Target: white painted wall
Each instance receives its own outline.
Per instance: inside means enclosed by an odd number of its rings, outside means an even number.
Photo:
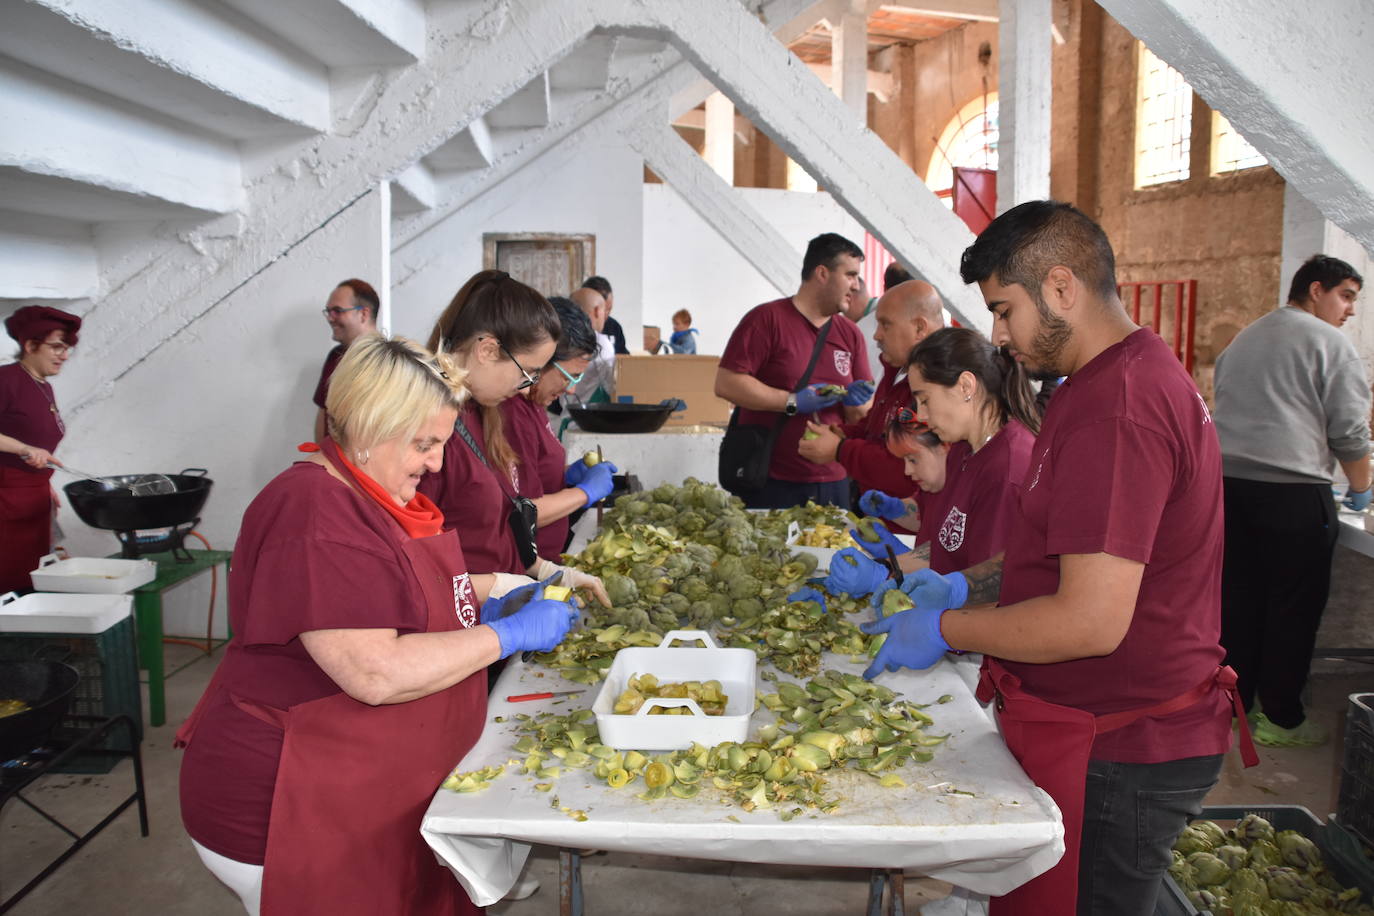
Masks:
[[[740,317],[757,304],[779,298],[773,287],[670,187],[662,184],[644,185],[644,323],[660,325],[665,341],[671,333],[671,315],[680,308],[688,308],[699,331],[698,353],[720,355]],[[765,217],[798,252],[804,252],[809,239],[824,232],[838,232],[862,247],[864,229],[827,194],[764,189],[736,189],[749,205]],[[800,255],[792,290],[800,284]]]
[[[206,467],[215,483],[198,529],[218,549],[232,549],[244,509],[264,485],[299,456],[294,446],[311,438],[316,408],[311,400],[323,358],[333,344],[320,309],[337,281],[353,276],[369,279],[380,275],[383,249],[379,234],[381,204],[375,191],[363,198],[135,366],[113,388],[112,393],[67,416],[68,433],[56,454],[71,465],[99,474],[179,471],[185,467]],[[208,575],[183,586],[165,600],[166,633],[203,634],[209,587]],[[69,549],[76,555],[101,556],[119,549],[113,533],[89,528],[64,506],[59,518]],[[53,380],[59,404],[70,394],[61,375]],[[54,483],[70,482],[59,472]],[[78,349],[75,359],[92,358]]]
[[[614,315],[621,324],[632,347],[642,340],[641,321],[643,248],[642,159],[614,138],[564,143],[420,235],[414,236],[394,250],[392,269],[392,320],[395,333],[425,341],[439,314],[462,284],[482,266],[482,235],[488,232],[590,233],[596,235],[596,272],[610,280],[615,293]],[[569,290],[540,290],[547,294],[568,294]]]

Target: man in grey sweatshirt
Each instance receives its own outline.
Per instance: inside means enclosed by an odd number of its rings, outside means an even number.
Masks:
[[[1236,672],[1256,743],[1277,747],[1318,745],[1327,739],[1323,728],[1306,717],[1300,697],[1307,678],[1316,635],[1329,592],[1331,560],[1339,529],[1331,488],[1334,464],[1339,460],[1349,484],[1343,504],[1361,511],[1371,502],[1370,428],[1371,392],[1364,362],[1340,328],[1352,314],[1363,280],[1349,263],[1315,254],[1293,275],[1287,305],[1261,318],[1242,331],[1218,359],[1215,374],[1215,422],[1223,457],[1226,546],[1222,582],[1222,643]]]

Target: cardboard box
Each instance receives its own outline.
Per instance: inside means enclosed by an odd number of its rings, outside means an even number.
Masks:
[[[673,354],[647,356],[623,355],[617,356],[616,397],[632,396],[635,403],[657,403],[666,398],[680,398],[688,404],[686,410],[672,415],[665,425],[678,426],[709,424],[726,425],[733,405],[713,394],[719,356]]]

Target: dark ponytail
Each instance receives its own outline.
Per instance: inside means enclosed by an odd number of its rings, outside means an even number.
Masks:
[[[1024,370],[1005,349],[995,347],[974,330],[967,328],[945,328],[932,333],[913,349],[908,359],[908,368],[917,368],[926,379],[943,387],[953,387],[964,372],[972,373],[987,394],[989,406],[996,411],[999,422],[1015,419],[1032,432],[1038,435],[1041,416],[1028,378]]]

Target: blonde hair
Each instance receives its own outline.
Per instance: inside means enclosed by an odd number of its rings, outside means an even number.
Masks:
[[[411,438],[426,420],[443,408],[460,409],[467,395],[462,383],[467,373],[445,354],[437,356],[405,337],[386,338],[375,333],[360,337],[349,346],[331,378],[326,403],[328,433],[343,449],[363,449],[397,438]]]

